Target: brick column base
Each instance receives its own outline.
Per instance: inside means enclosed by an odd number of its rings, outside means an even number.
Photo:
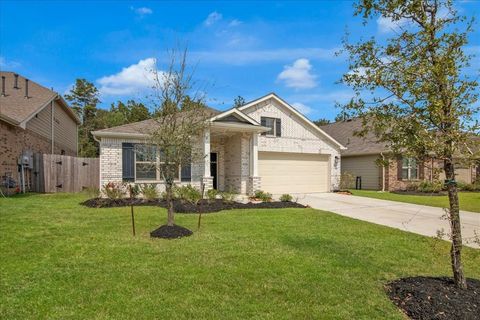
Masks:
[[[213,177],[202,177],[202,185],[204,193],[206,193],[208,190],[213,189]]]
[[[261,177],[255,176],[250,176],[248,181],[247,188],[247,194],[249,195],[253,195],[255,191],[260,190],[261,190]]]

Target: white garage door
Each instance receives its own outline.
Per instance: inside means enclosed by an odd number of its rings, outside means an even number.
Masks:
[[[301,154],[295,153],[263,152],[259,152],[259,166],[258,168],[261,179],[261,189],[274,194],[291,193],[301,193],[324,192],[329,191],[329,183],[328,156],[324,155]]]

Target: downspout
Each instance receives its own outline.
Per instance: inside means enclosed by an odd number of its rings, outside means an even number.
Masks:
[[[51,102],[51,154],[54,154],[54,102],[53,104],[54,98]]]
[[[385,192],[385,157],[383,153],[384,152],[380,152],[380,154],[382,158],[382,192]]]

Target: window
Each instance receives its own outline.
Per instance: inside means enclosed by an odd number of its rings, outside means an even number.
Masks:
[[[262,133],[262,135],[273,136],[281,137],[281,119],[277,118],[265,117],[261,117],[261,124],[262,126],[270,128],[270,130],[266,132]]]
[[[163,180],[162,172],[164,172],[169,169],[174,170],[175,180],[187,181],[187,179],[191,179],[191,170],[186,170],[190,168],[190,164],[183,166],[176,166],[168,168],[165,163],[163,153],[158,151],[155,146],[147,145],[135,145],[135,181],[159,181]],[[182,179],[180,176],[182,171]]]
[[[402,169],[401,171],[402,179],[407,180],[411,180],[418,179],[418,168],[417,161],[413,158],[403,158],[402,161]]]
[[[157,175],[157,154],[155,146],[137,145],[135,152],[135,180],[158,180]]]

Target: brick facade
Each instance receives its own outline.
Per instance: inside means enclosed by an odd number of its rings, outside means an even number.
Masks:
[[[9,176],[16,181],[20,181],[18,170],[18,160],[24,151],[31,151],[35,153],[43,153],[50,154],[52,150],[51,140],[31,130],[27,129],[25,130],[19,127],[11,125],[0,120],[0,176]],[[54,145],[54,154],[60,154],[63,150],[66,155],[76,156],[76,151],[63,146]],[[29,180],[29,172],[26,172],[27,176],[25,181]]]

